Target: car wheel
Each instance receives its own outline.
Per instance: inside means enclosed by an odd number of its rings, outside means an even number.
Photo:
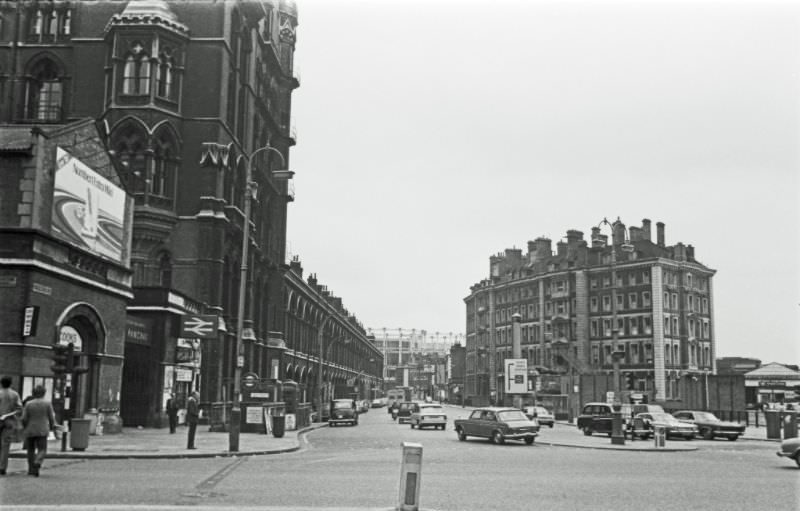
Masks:
[[[591,436],[593,433],[592,429],[589,427],[584,427],[583,430],[584,435],[587,436]]]
[[[700,434],[704,440],[713,440],[714,436],[712,430],[709,428],[705,428],[700,431]]]
[[[499,431],[494,431],[492,435],[492,440],[495,444],[499,445],[503,445],[505,441],[503,434]]]
[[[736,441],[738,439],[738,435],[731,435],[727,437],[729,441]]]
[[[459,441],[464,441],[467,439],[467,435],[463,432],[463,429],[459,427],[456,430],[458,437]]]
[[[535,438],[533,437],[526,437],[524,440],[527,445],[532,445],[534,442]]]

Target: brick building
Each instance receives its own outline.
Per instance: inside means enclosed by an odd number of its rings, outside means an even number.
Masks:
[[[293,3],[285,0],[168,2],[160,0],[102,1],[87,2],[0,2],[0,123],[22,129],[41,128],[19,151],[4,126],[3,155],[12,154],[19,168],[30,168],[35,157],[38,175],[45,179],[54,169],[55,148],[50,143],[77,119],[97,120],[96,150],[108,151],[94,160],[75,147],[81,136],[57,144],[131,195],[133,226],[123,255],[98,257],[49,238],[48,207],[26,216],[29,189],[16,187],[8,173],[3,174],[3,229],[14,229],[13,239],[35,251],[57,245],[65,267],[47,266],[48,280],[55,275],[69,286],[35,280],[31,269],[43,267],[32,254],[25,262],[27,274],[21,273],[22,262],[3,257],[4,293],[13,294],[15,307],[5,311],[0,324],[4,353],[0,371],[21,378],[46,376],[43,358],[56,337],[55,329],[72,319],[59,315],[66,305],[38,303],[70,299],[73,290],[94,306],[96,314],[81,306],[86,320],[76,320],[81,335],[92,327],[97,340],[98,368],[86,407],[100,407],[110,414],[119,410],[126,424],[150,426],[164,424],[163,406],[170,390],[182,398],[190,389],[200,389],[202,404],[231,399],[237,354],[233,350],[238,309],[245,306],[243,341],[244,371],[274,376],[273,367],[283,368],[285,345],[284,275],[287,204],[294,198],[286,170],[295,135],[290,123],[291,93],[299,84],[292,71],[297,13]],[[218,338],[201,342],[179,336],[179,317],[193,313],[219,314]],[[29,304],[40,305],[39,348],[33,349],[19,335],[19,316]],[[245,304],[238,302],[240,253],[245,225],[252,236]],[[251,217],[245,220],[242,207],[246,189],[254,197]],[[257,189],[244,183],[248,164]],[[34,289],[51,289],[49,299]],[[257,148],[271,147],[252,158]],[[46,249],[47,257],[55,257],[54,249]],[[97,295],[83,291],[89,285]]]
[[[591,242],[584,241],[581,231],[569,230],[553,252],[550,238],[539,238],[529,242],[526,255],[521,249],[509,249],[490,258],[490,277],[472,286],[466,299],[466,396],[479,403],[491,399],[502,400],[502,359],[512,358],[512,315],[520,313],[522,357],[528,360],[529,371],[537,376],[538,393],[559,395],[564,399],[563,408],[575,410],[578,405],[578,386],[589,383],[592,376],[613,374],[615,356],[619,362],[619,389],[648,395],[649,399],[664,402],[679,398],[683,388],[679,380],[714,372],[715,352],[712,281],[715,271],[696,260],[693,246],[680,243],[666,246],[664,224],[656,223],[656,241],[651,240],[651,222],[645,218],[640,227],[627,227],[619,220],[612,223],[604,221],[611,229],[611,238],[601,233],[601,226],[592,228]]]

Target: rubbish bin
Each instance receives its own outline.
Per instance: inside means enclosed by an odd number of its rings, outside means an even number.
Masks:
[[[666,439],[666,428],[662,426],[654,426],[654,435],[655,447],[658,448],[665,447]]]
[[[781,427],[780,412],[776,410],[767,410],[764,412],[767,431],[767,439],[774,439],[781,440]]]
[[[786,439],[791,438],[795,438],[798,436],[797,425],[797,412],[793,411],[784,411],[783,426],[783,438]]]
[[[89,419],[81,419],[75,418],[70,421],[70,432],[69,436],[71,449],[75,451],[83,451],[89,446],[89,436],[91,420]]]
[[[285,416],[281,415],[277,415],[272,417],[272,433],[275,438],[280,438],[284,436],[285,430]]]

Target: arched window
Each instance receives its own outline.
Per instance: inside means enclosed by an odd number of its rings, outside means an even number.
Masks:
[[[166,48],[159,55],[158,75],[157,80],[158,85],[157,92],[158,96],[168,99],[173,99],[174,95],[174,59],[172,56],[172,51],[170,48]]]
[[[122,86],[122,93],[130,95],[147,95],[150,91],[150,60],[141,43],[137,42],[131,47],[131,52],[126,55],[123,69]]]
[[[124,177],[128,186],[128,191],[135,194],[144,192],[149,178],[147,170],[147,133],[141,124],[131,120],[114,129],[111,138],[111,146],[116,153],[124,168]]]
[[[148,190],[154,197],[153,205],[159,205],[158,199],[164,199],[160,205],[171,207],[175,196],[175,182],[177,173],[179,149],[175,135],[169,127],[165,126],[158,130],[154,138],[154,163],[152,179]]]
[[[52,60],[46,58],[39,61],[32,67],[27,84],[26,105],[26,118],[39,121],[59,122],[62,117],[62,105],[63,89],[57,66]]]
[[[167,288],[171,288],[172,274],[172,264],[170,254],[167,252],[162,252],[159,258],[159,283],[162,287]]]

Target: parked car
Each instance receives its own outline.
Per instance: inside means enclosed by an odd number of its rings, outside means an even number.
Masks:
[[[577,419],[577,426],[585,435],[589,436],[596,432],[605,433],[611,436],[612,432],[612,423],[615,406],[609,403],[596,402],[596,403],[586,403]],[[623,430],[628,429],[632,419],[632,410],[631,405],[627,404],[617,405],[618,410],[622,415],[622,424]]]
[[[415,402],[405,401],[404,402],[400,402],[397,415],[397,419],[400,424],[408,422],[411,416],[414,412],[419,410],[419,404]]]
[[[361,413],[366,413],[368,412],[370,408],[370,404],[368,400],[358,400],[357,403],[358,412]]]
[[[520,410],[516,408],[494,407],[487,407],[473,410],[468,419],[458,419],[454,421],[454,426],[460,441],[465,441],[468,436],[484,437],[496,444],[502,444],[507,440],[522,440],[527,444],[533,444],[540,428],[536,419],[531,420]]]
[[[555,421],[554,415],[543,406],[526,406],[524,412],[529,419],[533,419],[535,418],[540,426],[546,425],[553,429]]]
[[[800,438],[797,437],[793,438],[789,438],[782,441],[780,451],[777,452],[777,455],[781,457],[786,457],[794,460],[799,469],[800,467]]]
[[[420,429],[427,426],[432,426],[436,429],[445,429],[447,420],[446,413],[441,405],[432,403],[423,403],[418,405],[418,409],[411,414],[409,421],[411,429],[417,427]]]
[[[386,398],[376,398],[371,401],[371,407],[374,408],[379,408],[385,406],[386,406]]]
[[[349,399],[335,399],[331,401],[330,408],[330,413],[328,422],[330,426],[334,426],[344,423],[350,424],[352,426],[358,425],[358,412],[355,400],[347,398]]]
[[[656,426],[665,428],[665,433],[667,437],[681,437],[688,440],[692,440],[698,433],[698,428],[692,423],[679,420],[670,414],[664,413],[653,412],[651,413],[639,413],[634,417],[641,418],[645,429],[650,431],[644,435],[645,439],[654,434]]]
[[[731,441],[737,440],[745,431],[745,426],[735,422],[721,421],[712,413],[704,411],[690,411],[684,410],[672,413],[674,417],[680,420],[694,423],[698,428],[700,436],[705,439],[710,440],[716,437],[724,437]]]

